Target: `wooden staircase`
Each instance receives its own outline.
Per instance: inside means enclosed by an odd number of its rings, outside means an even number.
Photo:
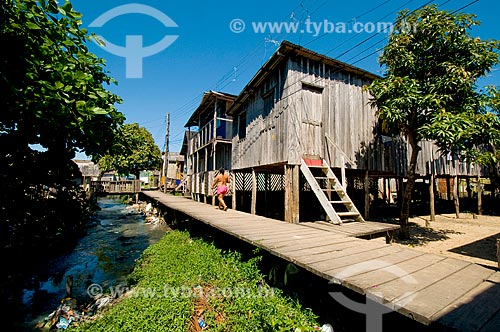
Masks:
[[[330,222],[336,224],[340,224],[353,221],[364,222],[363,218],[348,195],[345,189],[340,182],[324,159],[308,159],[302,158],[300,168],[303,175],[304,175],[312,190],[315,194],[326,213]]]

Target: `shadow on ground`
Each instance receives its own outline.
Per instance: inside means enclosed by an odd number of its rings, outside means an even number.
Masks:
[[[422,246],[430,242],[443,241],[449,239],[449,234],[464,234],[454,230],[449,229],[443,230],[435,230],[431,228],[422,227],[418,224],[413,222],[409,222],[410,230],[410,235],[411,239],[407,240],[400,240],[397,233],[396,235],[395,233],[394,242],[406,245],[413,246]],[[372,217],[373,221],[383,222],[391,224],[399,224],[397,218],[384,217],[386,218],[373,218]]]
[[[493,235],[476,241],[463,246],[458,247],[448,250],[452,252],[459,254],[483,259],[495,262],[497,261],[496,252],[496,239],[500,237],[500,233]]]
[[[410,222],[410,240],[399,240],[396,234],[394,241],[398,243],[413,246],[422,246],[430,242],[443,241],[449,239],[449,234],[463,234],[463,233],[450,229],[435,230],[431,228],[422,227],[419,224]]]

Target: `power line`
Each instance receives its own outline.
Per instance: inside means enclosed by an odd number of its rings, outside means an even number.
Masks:
[[[390,2],[390,0],[387,0],[370,9],[358,16],[351,19],[350,22],[352,22],[367,14],[371,12]],[[330,35],[330,34],[325,32],[321,35],[315,38],[314,38],[303,45],[304,46],[306,46],[326,36]],[[348,41],[354,38],[355,38],[356,35],[354,35],[354,36],[347,40]],[[347,41],[344,41],[341,45],[345,43]],[[411,0],[407,2],[407,3],[411,2]]]
[[[355,64],[375,54],[384,49],[384,47],[382,47],[377,49],[363,58],[359,59],[353,63],[351,64]],[[461,10],[466,8],[479,1],[480,0],[475,0],[460,8],[451,12],[452,14],[456,13]],[[363,52],[359,53],[355,56],[353,57],[356,57],[365,52],[366,50],[366,48]],[[450,1],[451,0],[448,0],[443,3],[439,6],[442,6]],[[385,39],[385,38],[379,41],[379,42]]]
[[[376,36],[381,33],[381,31],[377,31],[376,33],[371,35],[371,36],[366,38],[354,46],[347,50],[342,53],[338,56],[335,58],[338,58],[346,54],[356,47],[358,47]],[[410,0],[403,5],[399,7],[383,17],[379,19],[379,21],[384,19],[390,15],[394,14],[395,12],[399,11],[399,9],[405,6],[410,2],[412,1]],[[434,1],[430,0],[419,8],[422,8]],[[337,45],[336,47],[326,52],[325,54],[327,54],[339,47]],[[415,10],[411,11],[414,12]],[[398,23],[397,20],[396,23]]]
[[[452,14],[457,13],[455,12],[461,11],[461,10],[466,8],[479,1],[480,0],[477,0],[473,1],[462,7],[452,12]]]
[[[353,65],[361,61],[378,52],[383,49],[383,47],[378,49],[364,57],[351,64],[352,65]],[[421,9],[433,1],[429,1],[424,4],[413,10],[409,13],[413,13],[420,9]],[[290,88],[292,86],[301,82],[301,78],[299,78],[299,79],[283,88],[284,89]],[[281,100],[282,100],[291,96],[300,91],[302,90],[298,89],[297,90],[287,95],[282,97]],[[317,83],[323,79],[322,77],[319,77],[311,83]],[[357,47],[357,46],[353,47],[352,47],[343,53],[344,54],[345,54],[351,51]],[[465,8],[480,0],[476,0],[461,8]],[[330,73],[330,75],[337,73],[341,71],[341,69],[339,69],[335,71]],[[451,0],[448,0],[441,4],[442,6]],[[364,49],[363,53],[366,51]],[[399,18],[397,21],[398,22]]]

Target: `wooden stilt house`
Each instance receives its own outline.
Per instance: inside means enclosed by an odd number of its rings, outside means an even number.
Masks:
[[[221,167],[231,170],[231,155],[232,119],[226,113],[237,96],[212,90],[204,94],[200,103],[185,125],[188,129],[189,134],[185,136],[187,142],[186,147],[186,182],[188,186],[187,190],[195,200],[200,201],[207,202],[212,195],[211,187],[213,180]]]
[[[370,94],[363,88],[379,76],[288,42],[284,41],[270,58],[259,70],[241,92],[226,113],[233,117],[232,168],[236,178],[232,203],[238,209],[281,219],[290,222],[325,220],[339,224],[349,221],[364,221],[369,215],[370,204],[380,195],[380,188],[385,188],[383,195],[390,195],[391,182],[383,179],[396,179],[396,190],[401,192],[409,158],[409,147],[403,138],[386,136],[373,108],[369,106]],[[424,177],[431,174],[477,175],[477,168],[472,171],[466,164],[445,161],[431,142],[423,142],[417,172]]]

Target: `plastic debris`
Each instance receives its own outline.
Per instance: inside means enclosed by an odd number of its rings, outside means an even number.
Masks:
[[[198,324],[201,329],[205,329],[207,326],[206,322],[201,318],[198,318]]]
[[[59,319],[59,321],[56,325],[57,328],[60,329],[67,329],[73,320],[73,317],[68,318],[70,319],[65,319],[67,318],[61,316]]]
[[[333,327],[329,324],[323,324],[320,331],[323,332],[334,332]]]
[[[321,327],[317,326],[314,327],[315,330],[323,332],[334,332],[333,327],[329,324],[323,324]]]

